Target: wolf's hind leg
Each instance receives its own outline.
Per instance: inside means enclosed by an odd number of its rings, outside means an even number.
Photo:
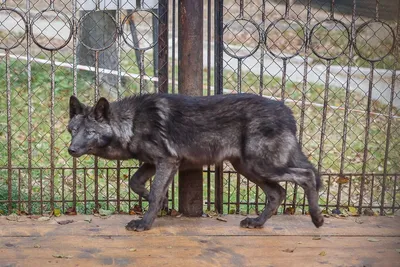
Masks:
[[[240,226],[246,228],[261,228],[270,217],[275,213],[279,206],[285,198],[285,190],[278,183],[265,181],[263,178],[255,174],[250,168],[246,167],[247,165],[239,163],[232,163],[237,172],[243,175],[250,180],[259,186],[264,192],[268,201],[266,207],[262,213],[259,217],[253,218],[247,218],[241,221]]]

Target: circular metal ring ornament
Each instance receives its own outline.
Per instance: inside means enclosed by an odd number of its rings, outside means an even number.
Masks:
[[[268,52],[269,52],[274,56],[281,59],[289,59],[294,57],[298,55],[303,48],[305,44],[304,36],[303,38],[299,35],[297,33],[297,35],[302,41],[302,45],[296,51],[296,52],[289,56],[281,56],[278,54],[272,51],[272,50],[268,45],[267,43],[268,35],[274,26],[275,27],[279,22],[284,21],[286,21],[289,25],[292,23],[296,24],[302,29],[304,29],[303,25],[297,20],[282,18],[281,18],[272,22],[267,28],[265,32],[265,41],[264,39],[265,46]],[[282,54],[283,54],[282,50],[281,53]]]
[[[6,50],[10,50],[17,47],[18,46],[22,43],[25,38],[27,31],[28,27],[27,22],[24,17],[22,13],[12,8],[0,8],[0,12],[3,11],[8,11],[11,13],[16,13],[22,20],[24,24],[25,31],[21,38],[18,40],[12,45],[8,47],[0,45],[0,49]]]
[[[393,29],[386,23],[382,21],[378,20],[370,20],[370,21],[363,23],[356,31],[355,36],[354,47],[356,51],[357,54],[363,59],[370,62],[376,62],[381,60],[391,53],[394,48],[395,44],[395,33]],[[390,29],[390,32],[392,36],[392,44],[390,48],[387,53],[382,56],[379,57],[374,59],[370,59],[366,57],[366,56],[362,54],[357,45],[357,34],[358,34],[367,26],[372,23],[376,23],[380,23]]]
[[[72,37],[73,33],[73,25],[71,21],[66,14],[65,14],[61,11],[53,9],[54,8],[50,8],[41,11],[37,14],[34,17],[30,25],[30,34],[32,39],[35,44],[39,46],[39,47],[48,51],[54,51],[59,50],[66,46],[68,44]],[[67,38],[62,45],[61,45],[57,47],[53,47],[51,48],[41,44],[39,42],[36,38],[33,33],[33,29],[34,23],[46,12],[54,12],[59,16],[61,15],[70,29],[69,34]]]
[[[111,40],[110,44],[107,45],[99,48],[94,48],[86,44],[81,40],[80,41],[80,43],[88,49],[92,51],[103,51],[107,49],[113,45],[116,42],[118,34],[119,28],[117,23],[113,16],[106,11],[102,10],[94,10],[92,11],[87,13],[80,18],[78,22],[78,30],[82,28],[80,27],[84,20],[86,19],[92,14],[96,12],[101,12],[107,15],[112,21],[115,27],[115,31],[113,37],[109,39]],[[79,34],[77,34],[77,38],[80,39],[79,37]]]
[[[149,10],[134,10],[127,16],[123,19],[120,30],[125,43],[130,47],[135,50],[144,51],[152,48],[157,44],[157,40],[153,40],[153,43],[150,45],[146,47],[137,47],[134,45],[130,44],[125,36],[125,34],[123,34],[123,31],[122,26],[126,24],[128,19],[136,13],[140,12],[144,12],[152,14],[157,20],[159,23],[159,17],[153,11]]]
[[[310,33],[310,47],[314,54],[323,59],[327,60],[331,60],[335,59],[340,56],[344,54],[347,48],[349,47],[350,43],[350,32],[347,26],[342,22],[336,19],[326,19],[322,21],[313,26]],[[346,45],[342,50],[341,52],[336,54],[336,55],[328,57],[322,55],[318,52],[315,49],[313,45],[312,40],[316,30],[317,26],[319,26],[326,22],[334,22],[336,26],[337,25],[339,24],[342,26],[346,29],[347,37],[347,41]]]
[[[233,58],[239,59],[243,59],[248,57],[254,54],[259,48],[261,40],[261,34],[258,26],[255,21],[243,18],[238,18],[240,19],[236,19],[232,20],[224,26],[223,31],[223,35],[224,35],[226,30],[234,23],[240,21],[245,21],[246,23],[250,23],[255,28],[258,33],[258,41],[256,46],[250,51],[247,52],[249,53],[242,55],[238,55],[238,53],[232,52],[228,50],[228,44],[225,43],[225,41],[223,41],[223,50],[229,55]],[[243,26],[243,28],[242,31],[244,28]]]

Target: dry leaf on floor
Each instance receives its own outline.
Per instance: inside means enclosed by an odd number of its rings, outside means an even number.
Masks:
[[[327,253],[324,251],[323,251],[318,254],[321,256],[326,256]]]
[[[353,216],[357,216],[359,215],[357,209],[354,207],[348,207],[348,211],[349,215]]]
[[[381,240],[374,238],[368,238],[367,240],[370,242],[378,242]]]
[[[99,214],[102,216],[109,216],[113,214],[113,211],[109,210],[101,209],[100,207],[99,212]]]
[[[19,220],[19,216],[15,213],[13,213],[6,217],[7,220],[12,221],[17,221]]]
[[[340,176],[337,180],[336,182],[339,184],[345,184],[349,182],[349,178],[344,176]]]
[[[69,255],[68,255],[57,254],[55,255],[51,255],[55,258],[62,258],[69,259],[73,257]]]
[[[49,221],[50,219],[50,217],[44,216],[37,219],[39,221]]]
[[[65,213],[67,215],[77,215],[76,209],[73,207],[71,207],[67,209]]]
[[[53,214],[56,218],[57,217],[61,216],[61,210],[56,208],[56,209],[53,210]]]
[[[172,209],[171,212],[171,216],[175,217],[179,215],[180,213],[174,209]]]
[[[321,237],[313,237],[312,240],[321,240]]]
[[[61,225],[64,225],[75,222],[72,220],[65,220],[63,221],[57,221],[57,223]]]
[[[226,219],[221,217],[217,217],[216,219],[220,221],[227,222],[227,220]]]
[[[364,222],[362,219],[358,218],[354,221],[359,224],[363,224]]]
[[[130,248],[129,250],[130,252],[134,252],[138,250],[135,248]]]
[[[400,249],[396,249],[396,252],[400,253]]]
[[[282,250],[283,252],[292,253],[294,252],[295,248],[291,249],[287,248],[289,249]]]
[[[34,248],[40,248],[42,247],[38,244],[36,244],[35,243]]]
[[[92,221],[92,218],[86,218],[83,220],[89,223],[93,222]]]

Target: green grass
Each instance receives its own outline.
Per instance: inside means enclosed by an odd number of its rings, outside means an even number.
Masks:
[[[35,213],[49,210],[51,174],[49,169],[51,161],[50,119],[51,115],[51,89],[50,66],[32,63],[31,105],[32,119],[31,131],[32,151],[31,171],[32,187],[32,201],[42,200],[46,202],[43,206],[35,202],[31,206]],[[56,169],[54,175],[54,200],[59,201],[63,199],[68,202],[56,202],[55,206],[65,209],[71,205],[73,178],[72,168],[73,162],[67,151],[70,137],[66,129],[68,118],[68,99],[72,93],[74,81],[72,69],[56,68],[54,98],[54,154],[53,163]],[[11,84],[11,161],[13,167],[28,167],[28,100],[27,75],[24,70],[26,66],[19,61],[11,60],[10,70]],[[132,200],[121,202],[121,207],[125,212],[136,202],[137,196],[128,190],[129,167],[135,167],[138,163],[133,160],[121,162],[121,173],[118,179],[114,168],[108,171],[100,168],[117,166],[115,161],[99,160],[99,199],[103,208],[115,209],[117,190],[117,179],[120,180],[121,188],[120,198]],[[321,172],[326,173],[339,173],[341,153],[344,111],[327,108],[326,135],[324,142],[324,153],[321,162]],[[365,123],[366,117],[365,113],[349,112],[347,144],[344,154],[344,173],[361,173],[363,167],[362,158],[364,147]],[[366,166],[366,173],[383,173],[385,153],[387,117],[372,116],[370,132],[368,160]],[[305,152],[313,163],[317,165],[319,161],[319,146],[321,134],[323,108],[306,104],[304,115],[304,132],[302,141]],[[79,168],[86,167],[77,171],[77,187],[78,211],[90,213],[94,207],[94,158],[87,156],[77,161]],[[4,167],[0,172],[0,200],[8,200],[7,183],[8,172],[6,168],[8,160],[7,145],[6,80],[2,78],[0,82],[0,93],[3,97],[0,104],[0,167]],[[393,120],[389,146],[390,150],[388,157],[388,173],[399,173],[400,127],[398,120]],[[15,169],[11,172],[13,200],[28,200],[28,172],[25,168],[19,171]],[[79,70],[77,77],[77,85],[78,95],[84,102],[92,104],[94,92],[92,74]],[[242,73],[242,92],[259,93],[260,76],[249,73]],[[247,182],[244,178],[240,183],[240,201],[247,201],[247,195],[252,203],[258,198],[259,203],[264,203],[264,196],[261,192],[257,197],[255,193],[256,187],[251,183],[247,191]],[[265,75],[262,78],[264,83],[263,94],[277,97],[281,95],[281,80]],[[236,175],[224,174],[224,201],[236,202]],[[323,103],[324,85],[308,83],[306,87],[306,97],[308,102]],[[330,88],[328,95],[329,105],[344,107],[345,91],[340,88]],[[302,84],[288,81],[285,87],[285,98],[300,100],[302,96]],[[354,109],[366,110],[366,98],[357,93],[351,92],[349,106]],[[237,88],[237,75],[224,70],[224,88]],[[126,79],[124,95],[140,92],[137,80]],[[351,203],[358,204],[356,190],[347,195],[346,190],[347,185],[343,185],[342,204],[350,198]],[[133,73],[138,73],[137,65],[129,63],[133,61],[127,57],[122,62],[123,69]],[[374,203],[378,202],[382,178],[374,178]],[[301,102],[293,103],[288,102],[298,120],[300,128]],[[374,101],[372,111],[387,114],[388,107]],[[325,187],[329,181],[331,188],[330,195],[337,193],[336,177],[330,180],[324,179]],[[366,196],[372,192],[372,176],[366,176]],[[237,212],[255,212],[255,205],[246,206],[242,204]],[[6,72],[4,59],[0,64],[0,76],[5,78]],[[288,185],[288,204],[293,201],[293,187]],[[393,191],[393,177],[389,176],[386,187]],[[14,204],[13,209],[27,210],[27,206],[24,202],[21,206]],[[360,177],[353,177],[352,186],[359,187]],[[326,190],[319,201],[322,206],[326,204]],[[301,203],[303,195],[301,189],[295,203]],[[211,199],[214,200],[213,175],[212,175]],[[7,203],[0,204],[0,210],[7,211]],[[226,212],[236,208],[232,205],[224,207]],[[385,200],[389,205],[392,198],[388,193]],[[152,75],[152,69],[149,65],[145,71]],[[177,193],[175,195],[175,206],[178,202]],[[329,204],[335,203],[331,195]],[[202,77],[206,83],[206,71]],[[175,182],[175,193],[179,190]],[[101,95],[108,94],[101,90]],[[227,180],[231,179],[230,188]],[[208,190],[205,184],[204,193]],[[88,202],[84,202],[85,194]]]

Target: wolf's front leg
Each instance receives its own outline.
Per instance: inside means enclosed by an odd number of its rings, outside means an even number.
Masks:
[[[142,231],[150,229],[157,215],[163,204],[164,199],[169,186],[173,179],[173,178],[177,171],[179,166],[177,160],[173,159],[165,159],[156,164],[156,169],[155,178],[151,186],[151,187],[148,199],[149,201],[149,209],[141,220],[133,220],[126,225],[126,229],[132,231]]]

